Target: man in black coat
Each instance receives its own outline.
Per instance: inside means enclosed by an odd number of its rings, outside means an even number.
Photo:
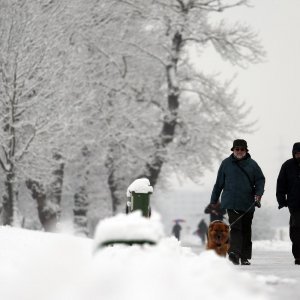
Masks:
[[[288,207],[290,214],[290,238],[292,242],[292,252],[295,259],[295,264],[300,265],[300,142],[298,142],[293,145],[292,154],[293,158],[290,159],[283,163],[278,176],[277,182],[276,195],[279,206],[277,207],[280,209],[284,207]]]
[[[230,227],[230,247],[228,253],[229,260],[236,265],[240,263],[243,265],[251,265],[249,260],[252,256],[252,220],[254,215],[255,205],[259,207],[261,198],[264,192],[265,178],[260,167],[255,160],[253,160],[248,152],[247,142],[243,139],[238,139],[233,141],[233,145],[231,149],[232,153],[230,156],[223,160],[219,168],[217,178],[211,196],[210,204],[214,205],[218,202],[221,194],[221,208],[227,210]]]

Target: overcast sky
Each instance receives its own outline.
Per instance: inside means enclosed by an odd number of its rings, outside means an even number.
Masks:
[[[258,130],[252,135],[246,137],[252,157],[260,164],[267,179],[266,190],[264,200],[272,203],[275,199],[276,180],[280,168],[283,162],[291,157],[292,143],[300,141],[300,133],[297,127],[299,121],[300,107],[299,95],[300,89],[300,61],[299,57],[300,49],[300,20],[299,16],[300,6],[300,0],[253,0],[254,8],[237,10],[237,14],[258,31],[263,45],[267,53],[266,62],[252,67],[240,73],[237,79],[240,97],[253,107],[252,113],[254,118],[258,117]]]

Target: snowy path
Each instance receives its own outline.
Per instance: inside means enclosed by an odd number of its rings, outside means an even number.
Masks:
[[[256,275],[258,279],[266,283],[269,288],[268,292],[271,300],[280,300],[284,299],[289,300],[298,300],[300,296],[300,266],[294,264],[294,260],[290,251],[272,251],[265,249],[253,249],[253,255],[250,266],[235,266],[233,267]],[[197,254],[204,250],[204,248],[192,246],[192,250]],[[187,247],[189,245],[182,245]]]
[[[242,268],[246,271],[257,275],[271,287],[270,292],[271,299],[284,299],[293,300],[299,299],[300,293],[300,266],[294,264],[294,260],[291,253],[286,251],[274,251],[258,250],[254,250],[252,262],[252,266],[236,266]]]

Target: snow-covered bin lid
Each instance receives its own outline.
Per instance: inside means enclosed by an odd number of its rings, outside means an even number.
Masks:
[[[153,188],[150,184],[150,183],[149,179],[145,178],[139,178],[141,179],[137,179],[131,183],[129,187],[127,189],[127,197],[130,197],[132,192],[145,194],[152,193],[153,193]]]
[[[94,251],[106,244],[118,242],[122,243],[131,242],[143,242],[147,243],[156,244],[164,235],[163,225],[162,225],[159,214],[155,212],[152,213],[151,218],[146,218],[142,216],[141,211],[135,211],[129,214],[119,214],[113,217],[105,219],[99,222],[96,228],[94,240]]]

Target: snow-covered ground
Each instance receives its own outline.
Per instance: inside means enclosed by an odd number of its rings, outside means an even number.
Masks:
[[[0,270],[1,300],[33,300],[37,299],[92,300],[96,299],[107,300],[148,300],[217,299],[227,300],[238,299],[254,299],[258,300],[269,299],[270,277],[256,274],[250,271],[251,265],[245,269],[240,266],[234,266],[226,259],[216,256],[213,252],[200,250],[197,254],[188,247],[184,247],[175,238],[162,235],[163,229],[159,229],[160,223],[159,216],[155,215],[148,225],[153,227],[155,231],[147,231],[156,242],[156,246],[147,245],[139,246],[116,245],[112,247],[99,247],[105,236],[114,235],[114,239],[118,238],[116,231],[130,240],[135,227],[141,232],[146,220],[138,214],[133,213],[127,216],[119,216],[101,222],[98,226],[95,240],[82,238],[62,233],[53,234],[8,227],[0,227]],[[254,243],[254,251],[281,251],[290,252],[290,244],[286,242],[265,241]],[[129,231],[125,230],[127,222],[131,227]]]

